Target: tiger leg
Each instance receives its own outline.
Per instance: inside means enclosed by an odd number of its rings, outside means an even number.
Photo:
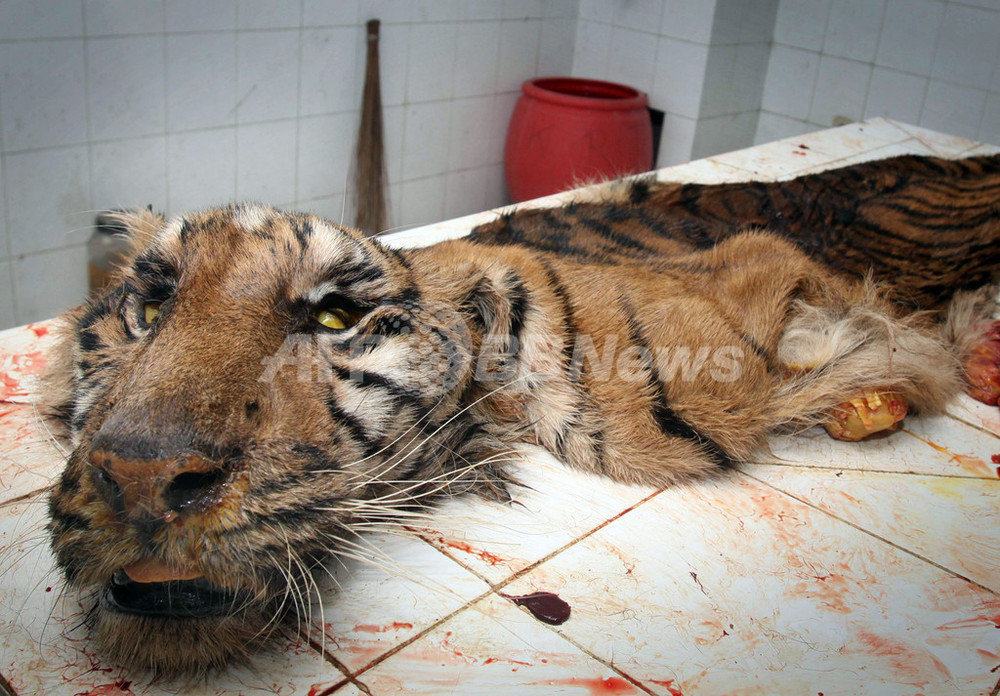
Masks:
[[[903,315],[886,301],[871,283],[860,283],[846,290],[839,296],[806,298],[795,302],[778,345],[778,358],[787,376],[779,392],[789,401],[790,421],[802,424],[821,423],[834,438],[856,441],[878,432],[894,429],[909,410],[931,413],[942,411],[947,402],[961,391],[960,363],[954,347],[926,314]]]
[[[957,294],[950,305],[944,329],[945,338],[952,343],[961,360],[967,385],[967,393],[974,398],[989,405],[997,405],[1000,400],[1000,313],[997,302],[998,290],[997,286],[988,286],[976,292]]]

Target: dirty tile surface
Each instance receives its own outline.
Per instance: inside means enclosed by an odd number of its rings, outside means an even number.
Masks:
[[[44,529],[46,489],[58,474],[63,456],[36,411],[35,397],[54,323],[48,322],[0,332],[0,693],[111,696],[130,694],[498,694],[658,694],[664,696],[819,694],[998,695],[1000,669],[1000,411],[961,397],[940,418],[908,418],[901,433],[863,444],[836,443],[817,430],[772,439],[771,453],[719,479],[659,491],[619,485],[566,469],[546,453],[526,448],[511,506],[476,500],[455,500],[397,535],[371,534],[350,541],[350,553],[322,579],[311,621],[290,630],[249,664],[189,682],[156,680],[96,656],[81,625],[86,599],[65,590],[53,566]],[[659,179],[701,182],[771,180],[906,152],[952,156],[996,152],[997,148],[878,118],[659,171]],[[497,214],[487,212],[389,236],[390,245],[421,245],[456,236]],[[557,624],[541,622],[521,604],[534,593],[553,593],[570,607],[569,619]],[[566,608],[549,597],[540,614],[555,619]],[[556,206],[567,198],[560,193],[535,204]]]

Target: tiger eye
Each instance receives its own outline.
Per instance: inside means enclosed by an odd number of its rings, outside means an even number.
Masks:
[[[328,328],[336,330],[343,330],[355,325],[356,321],[347,311],[340,309],[321,309],[316,312],[314,316],[319,323]]]
[[[161,303],[155,302],[147,302],[144,306],[144,320],[146,324],[152,324],[157,318],[160,312]]]

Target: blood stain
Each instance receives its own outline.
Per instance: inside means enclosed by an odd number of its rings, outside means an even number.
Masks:
[[[498,564],[503,563],[505,559],[497,555],[484,550],[479,550],[464,542],[447,540],[440,536],[438,538],[439,543],[463,552],[479,556],[484,561],[494,566]]]
[[[675,680],[671,679],[666,680],[651,680],[652,682],[660,685],[666,687],[671,696],[684,696],[682,692],[679,688],[673,686]]]
[[[47,592],[51,592],[52,588],[51,586],[47,587],[46,587],[45,591]]]
[[[1000,454],[993,454],[992,456],[991,454],[991,459],[992,463],[996,464],[1000,464]]]
[[[631,694],[636,692],[634,686],[625,680],[617,677],[610,677],[605,679],[595,678],[571,678],[551,681],[546,683],[551,685],[579,686],[587,689],[595,696],[600,696],[604,695],[613,696],[623,694]]]
[[[556,594],[548,592],[536,592],[527,595],[515,596],[500,594],[504,597],[525,608],[541,621],[551,625],[560,625],[570,618],[571,610],[570,605]]]
[[[121,696],[130,695],[134,692],[130,692],[131,681],[120,679],[113,683],[94,686],[90,691],[83,692],[79,692],[73,696]]]
[[[376,625],[364,624],[356,625],[353,630],[357,632],[374,633],[382,633],[392,630],[413,629],[413,623],[403,622],[393,622],[392,624],[384,625]]]
[[[36,337],[42,337],[46,336],[49,332],[47,327],[33,324],[28,324],[27,328],[35,333]]]

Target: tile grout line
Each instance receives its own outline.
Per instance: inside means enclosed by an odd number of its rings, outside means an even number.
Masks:
[[[548,629],[592,659],[610,669],[623,678],[644,692],[652,696],[656,696],[655,692],[648,687],[640,680],[623,671],[612,662],[597,655],[562,632],[551,626],[546,626]]]
[[[990,430],[982,425],[980,425],[971,422],[959,416],[945,411],[945,416],[962,424],[966,425],[1000,440],[1000,435]]]
[[[350,670],[339,660],[330,653],[324,645],[318,644],[314,638],[307,633],[303,634],[300,629],[298,634],[300,638],[304,638],[309,646],[323,658],[327,662],[334,666],[342,675],[343,679],[321,692],[318,696],[325,696],[331,694],[350,683],[354,685],[367,694],[370,694],[370,690],[350,676]],[[311,623],[306,625],[311,627]]]
[[[662,493],[662,489],[658,489],[580,536],[509,576],[505,580],[494,583],[459,561],[442,549],[436,546],[421,535],[417,535],[421,540],[474,576],[487,584],[489,589],[472,598],[456,609],[433,622],[424,629],[378,656],[356,670],[349,672],[349,679],[353,680],[433,631],[462,612],[492,595],[500,596],[499,590],[528,573],[560,553],[604,528],[611,523]],[[618,668],[610,667],[617,672]],[[606,664],[603,660],[599,660],[602,664]],[[629,679],[634,679],[623,674]]]
[[[752,461],[746,463],[758,466],[771,466],[826,471],[865,473],[873,473],[906,476],[922,476],[930,478],[956,479],[960,480],[981,481],[996,483],[999,479],[992,477],[965,475],[959,475],[928,473],[913,471],[897,471],[880,469],[840,467],[827,465],[807,464],[796,462],[784,462]]]
[[[932,449],[940,453],[948,456],[950,460],[960,465],[961,457],[962,455],[955,454],[945,447],[937,444],[926,438],[916,434],[902,426],[900,431],[916,439]]]
[[[494,582],[443,549],[435,545],[421,534],[416,534],[420,539],[473,575],[487,584],[492,592],[502,589],[516,580],[531,572],[544,563],[581,541],[586,539],[623,516],[662,493],[664,489],[657,489],[652,493],[632,504],[613,516],[537,560],[514,572],[502,580]]]
[[[747,477],[811,508],[843,523],[877,540],[970,584],[995,596],[1000,595],[1000,590],[996,590],[923,556],[916,552],[881,536],[854,523],[801,497],[786,491],[747,472],[737,471],[742,475]]]
[[[489,589],[469,600],[463,605],[433,622],[426,628],[374,658],[361,667],[348,673],[348,678],[354,680],[362,674],[377,666],[389,658],[430,633],[460,613],[493,594],[493,590]]]

